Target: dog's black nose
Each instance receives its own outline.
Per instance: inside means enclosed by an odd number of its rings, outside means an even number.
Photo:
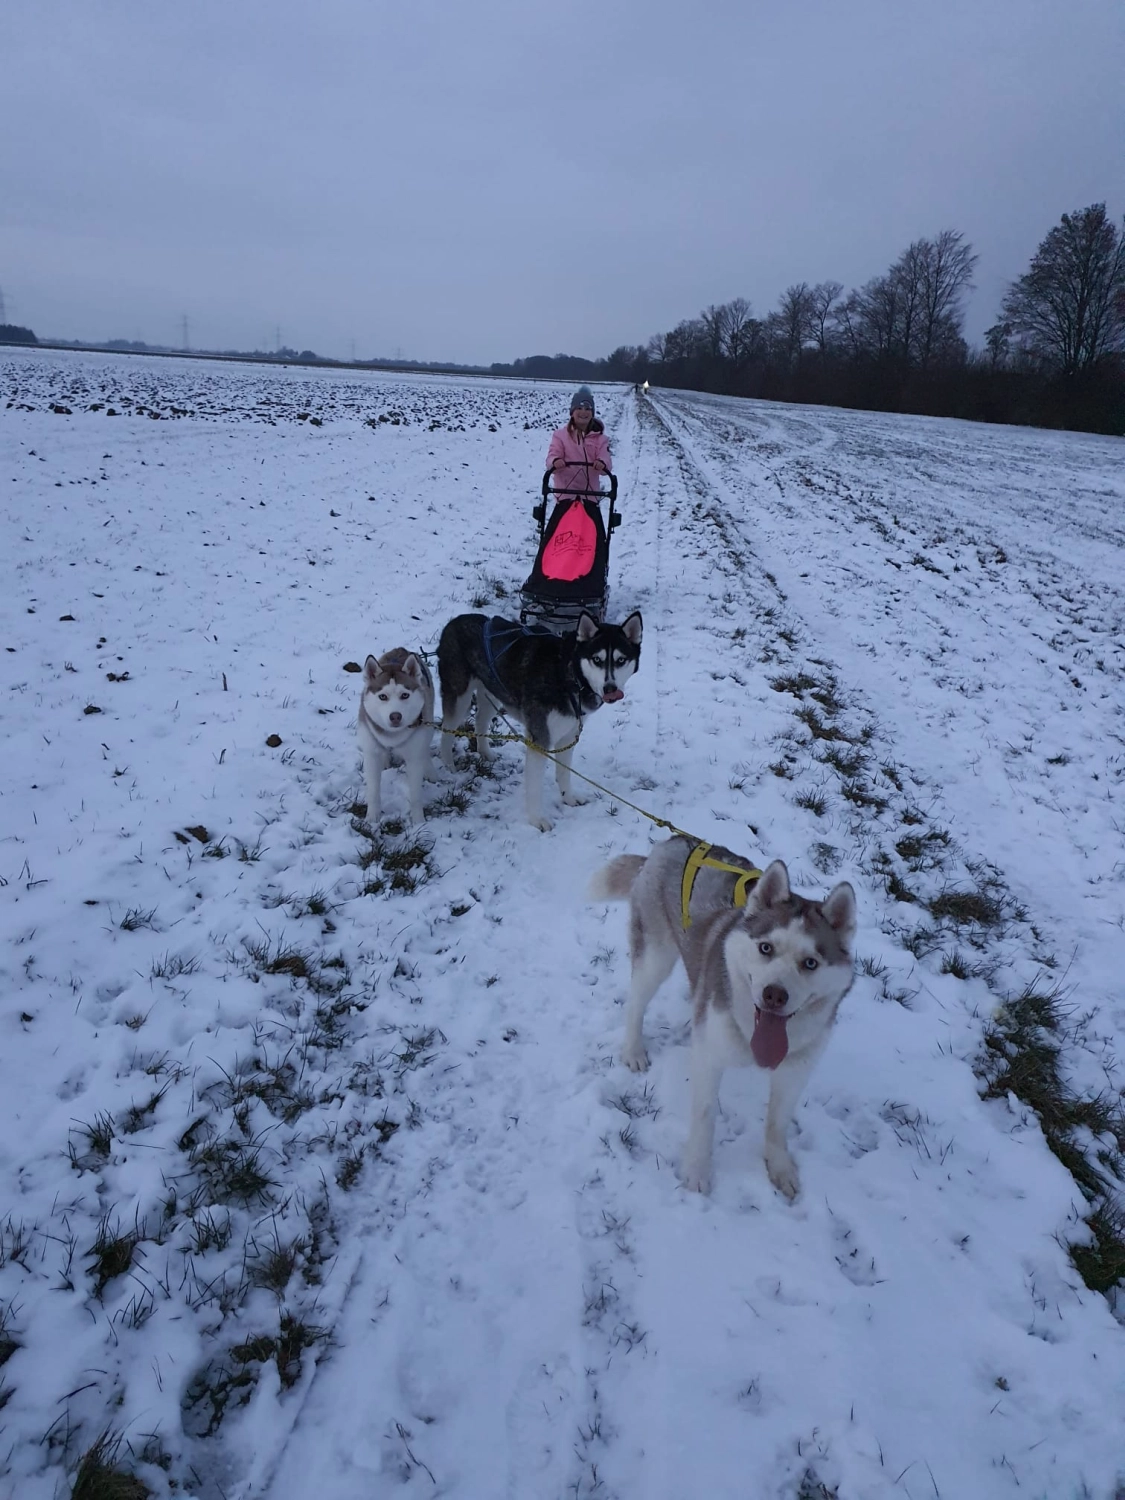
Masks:
[[[787,990],[779,985],[771,984],[764,987],[762,994],[762,1005],[767,1009],[777,1011],[783,1009],[789,998]]]
[[[396,727],[401,724],[402,716],[401,712],[391,712],[389,717],[391,725]]]

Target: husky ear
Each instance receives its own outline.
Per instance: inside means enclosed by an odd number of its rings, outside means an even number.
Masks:
[[[576,633],[577,641],[583,643],[593,638],[600,628],[596,620],[587,611],[582,611],[579,620]]]
[[[381,674],[381,670],[378,661],[373,655],[369,654],[366,659],[364,666],[364,677],[366,686],[373,686],[375,682]]]
[[[857,915],[854,889],[851,884],[845,881],[840,883],[831,891],[822,904],[822,913],[826,921],[839,935],[844,944],[850,946],[855,936]]]
[[[420,664],[416,656],[412,652],[405,659],[402,665],[401,670],[402,675],[409,677],[419,682],[421,678]]]
[[[634,611],[624,622],[621,628],[627,639],[633,644],[639,647],[641,643],[643,624],[640,611]]]
[[[787,868],[783,861],[775,860],[764,871],[755,888],[755,894],[759,910],[779,904],[789,899],[790,887]]]

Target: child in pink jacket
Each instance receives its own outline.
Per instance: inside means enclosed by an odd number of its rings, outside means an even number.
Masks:
[[[552,434],[545,467],[554,472],[553,487],[557,489],[573,489],[597,491],[600,487],[600,475],[613,472],[609,443],[602,422],[595,417],[594,398],[588,387],[582,385],[572,397],[569,423]],[[575,497],[561,496],[561,502]]]

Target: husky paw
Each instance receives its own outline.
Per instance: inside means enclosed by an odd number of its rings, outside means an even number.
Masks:
[[[649,1067],[649,1057],[642,1041],[635,1044],[625,1042],[620,1055],[622,1063],[633,1072],[646,1072]]]
[[[710,1193],[712,1184],[711,1164],[709,1159],[699,1159],[685,1155],[678,1174],[682,1185],[686,1190],[706,1195]]]
[[[562,795],[561,799],[566,806],[573,807],[586,805],[589,800],[587,797],[573,792],[568,792]]]
[[[797,1166],[791,1155],[787,1152],[766,1153],[766,1166],[768,1175],[775,1188],[790,1201],[794,1200],[800,1189],[800,1180]]]
[[[528,821],[531,826],[541,832],[547,833],[552,830],[553,824],[551,820],[545,817],[533,818],[529,817]]]

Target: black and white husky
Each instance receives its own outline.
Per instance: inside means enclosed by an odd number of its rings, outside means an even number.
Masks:
[[[586,612],[581,615],[576,631],[563,635],[480,614],[464,614],[451,619],[443,628],[437,650],[442,707],[442,758],[447,767],[453,768],[453,733],[465,720],[472,697],[476,697],[475,736],[478,753],[488,758],[487,731],[497,711],[520,720],[533,744],[556,754],[557,783],[563,802],[572,806],[584,800],[571,791],[571,758],[584,719],[603,704],[622,700],[625,684],[639,666],[642,632],[642,616],[636,611],[620,625],[600,624]],[[525,788],[527,821],[545,832],[552,826],[543,813],[544,756],[529,748],[525,752]]]
[[[685,1187],[702,1193],[710,1190],[714,1121],[722,1074],[727,1067],[755,1066],[771,1072],[765,1143],[765,1165],[775,1187],[791,1200],[799,1190],[799,1171],[787,1145],[787,1132],[811,1070],[826,1045],[839,1005],[853,982],[856,910],[853,886],[842,881],[819,903],[791,892],[786,865],[776,860],[760,873],[742,857],[679,835],[654,847],[648,856],[620,856],[594,875],[589,894],[595,900],[629,900],[632,975],[622,1059],[629,1068],[642,1072],[649,1066],[642,1031],[646,1005],[682,956],[690,983],[693,1012],[691,1126],[679,1173]]]
[[[393,756],[402,760],[406,774],[411,818],[415,824],[424,821],[422,782],[429,765],[434,724],[434,690],[431,675],[423,659],[400,646],[378,658],[370,654],[366,659],[357,726],[365,773],[368,823],[378,822],[381,814],[381,779]]]

